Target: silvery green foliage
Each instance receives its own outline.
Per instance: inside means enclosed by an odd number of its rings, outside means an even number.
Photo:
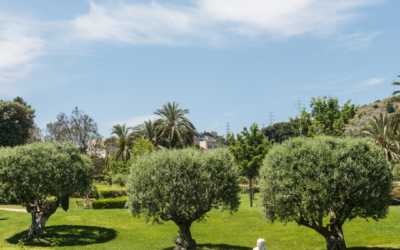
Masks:
[[[39,204],[48,197],[53,196],[58,199],[76,192],[84,193],[90,191],[92,182],[91,177],[91,173],[93,166],[90,157],[80,154],[79,149],[72,143],[43,143],[39,142],[23,146],[0,148],[0,180],[5,186],[6,193],[11,193],[24,203]]]
[[[192,222],[204,219],[205,214],[213,208],[229,209],[231,211],[237,211],[240,203],[239,198],[239,190],[238,181],[239,171],[233,158],[226,149],[218,149],[211,152],[207,151],[202,151],[190,148],[181,150],[162,150],[151,154],[147,154],[139,156],[133,165],[127,183],[127,195],[129,210],[132,215],[138,217],[142,215],[149,220],[151,218],[156,222],[173,220],[177,223],[184,222]]]
[[[261,202],[264,209],[265,218],[273,223],[276,219],[285,223],[293,220],[300,224],[314,229],[326,238],[329,246],[333,246],[332,242],[341,237],[344,245],[342,226],[345,221],[358,217],[378,220],[386,217],[391,200],[390,194],[392,179],[392,174],[389,162],[385,158],[381,148],[366,140],[358,138],[338,138],[323,136],[319,136],[314,139],[300,138],[291,139],[273,147],[264,160],[260,173]],[[322,221],[325,216],[331,216],[331,222],[324,225]],[[330,249],[344,249],[341,247],[331,247]]]

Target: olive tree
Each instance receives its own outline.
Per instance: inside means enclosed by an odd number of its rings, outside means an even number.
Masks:
[[[92,162],[88,156],[80,154],[79,149],[72,143],[50,143],[46,144],[39,142],[23,146],[0,148],[0,182],[3,183],[5,192],[14,196],[23,204],[26,204],[27,210],[31,213],[32,223],[28,231],[28,236],[32,238],[38,238],[44,236],[43,232],[46,222],[61,204],[64,210],[68,210],[68,202],[70,194],[78,192],[82,194],[89,192],[92,185],[91,174],[93,167]],[[51,203],[49,197],[53,197]]]
[[[221,207],[223,211],[227,209],[235,213],[240,205],[238,179],[239,171],[233,158],[226,149],[218,149],[211,152],[188,148],[181,150],[163,150],[139,156],[132,166],[127,185],[127,202],[131,215],[135,217],[143,216],[148,220],[153,219],[153,222],[172,221],[178,226],[180,235],[174,238],[174,243],[177,244],[175,250],[196,250],[196,243],[191,234],[190,229],[193,222],[203,220],[207,212]]]
[[[391,193],[392,174],[389,163],[379,148],[371,142],[358,138],[337,138],[325,136],[319,136],[314,139],[301,137],[288,140],[272,148],[266,157],[260,170],[260,197],[266,219],[272,222],[277,220],[286,223],[294,220],[299,224],[313,229],[323,236],[326,240],[328,250],[345,250],[346,246],[342,227],[346,220],[351,220],[357,217],[377,220],[385,218],[388,212],[388,207],[391,203]]]

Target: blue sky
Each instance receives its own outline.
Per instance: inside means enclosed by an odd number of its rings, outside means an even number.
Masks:
[[[312,97],[330,95],[338,97],[341,103],[349,99],[358,104],[369,103],[389,96],[393,90],[391,83],[400,72],[400,18],[398,14],[400,0],[221,0],[105,1],[1,0],[0,5],[0,99],[7,100],[21,95],[36,111],[36,122],[42,129],[61,112],[70,113],[76,105],[97,122],[101,134],[108,138],[112,126],[119,122],[133,126],[154,117],[153,112],[167,102],[178,101],[181,107],[190,110],[189,118],[199,131],[214,130],[221,134],[226,133],[226,122],[230,123],[230,131],[237,132],[254,122],[269,125],[269,112],[274,112],[275,122],[288,121],[288,117],[297,115],[294,106],[298,101],[307,107]]]

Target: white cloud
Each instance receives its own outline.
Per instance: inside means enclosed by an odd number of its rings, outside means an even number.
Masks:
[[[214,122],[214,123],[211,127],[211,129],[214,129],[220,126],[220,123],[218,122]]]
[[[91,9],[88,14],[79,16],[71,22],[72,26],[75,30],[74,36],[78,39],[97,40],[107,40],[127,43],[154,44],[176,44],[182,42],[176,37],[180,35],[182,40],[183,35],[200,35],[195,28],[204,25],[204,21],[200,19],[196,10],[177,6],[172,7],[163,6],[154,2],[150,4],[125,4],[120,2],[116,4],[107,4],[103,5],[90,2]]]
[[[338,43],[347,47],[348,47],[347,51],[351,51],[360,49],[368,47],[372,42],[374,38],[380,34],[380,32],[374,32],[376,33],[368,34],[364,34],[356,33],[343,37],[338,38],[337,41]]]
[[[379,84],[383,82],[383,79],[375,78],[371,78],[371,79],[361,82],[343,89],[345,91],[340,92],[340,94],[348,94],[356,92],[360,92],[370,88],[371,86]]]
[[[357,17],[356,9],[381,2],[380,0],[269,0],[194,0],[191,7],[161,4],[154,2],[146,4],[115,2],[99,4],[90,1],[90,13],[79,16],[71,22],[74,32],[75,39],[90,40],[103,40],[117,42],[139,44],[181,44],[193,40],[197,41],[207,39],[213,41],[225,38],[231,34],[242,35],[249,37],[261,36],[276,37],[289,37],[308,33],[317,34],[325,34],[334,32],[340,26]]]
[[[20,21],[10,20],[0,14],[0,40],[0,93],[6,95],[16,95],[27,88],[26,84],[22,80],[26,78],[35,66],[34,61],[36,58],[44,54],[44,41],[39,36],[32,34],[30,29]]]
[[[325,88],[330,86],[335,85],[339,83],[348,81],[349,80],[362,74],[364,72],[360,72],[358,73],[341,78],[333,81],[328,82],[330,83],[324,84],[313,85],[301,87],[297,88],[299,89],[311,90]]]
[[[130,127],[136,126],[141,124],[145,121],[151,120],[152,121],[161,117],[157,116],[158,115],[146,115],[144,116],[139,116],[128,118],[124,120],[120,120],[107,123],[108,126],[113,126],[117,124],[124,125],[122,124],[126,124],[129,128]]]
[[[371,79],[365,82],[366,87],[367,86],[374,85],[382,83],[383,79],[371,78]]]

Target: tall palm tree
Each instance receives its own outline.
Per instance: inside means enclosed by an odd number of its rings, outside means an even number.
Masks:
[[[172,102],[173,104],[169,103],[162,105],[162,109],[158,109],[153,113],[162,117],[156,122],[160,124],[159,132],[158,133],[161,138],[165,139],[171,148],[173,148],[177,145],[181,143],[188,145],[191,145],[193,142],[193,138],[196,134],[196,130],[194,126],[185,116],[190,111],[186,109],[183,110],[178,108],[179,103]]]
[[[155,121],[147,120],[149,121],[144,121],[144,123],[137,126],[133,128],[133,134],[135,138],[139,138],[148,139],[153,145],[157,145],[159,141],[157,135],[159,127],[159,122]]]
[[[399,155],[400,151],[400,140],[399,131],[400,117],[400,113],[397,113],[389,117],[387,115],[383,116],[381,112],[379,119],[375,115],[373,119],[370,118],[365,125],[361,128],[361,133],[364,137],[372,139],[375,143],[383,149],[387,160],[396,160],[400,161]]]
[[[109,146],[107,145],[114,144],[115,148],[117,149],[111,151],[109,155],[106,158],[106,165],[108,166],[111,161],[124,161],[125,163],[129,161],[131,157],[131,150],[134,142],[134,138],[132,133],[128,132],[133,128],[129,127],[126,127],[126,124],[122,125],[118,124],[113,126],[112,133],[110,134],[114,134],[117,136],[112,136],[105,140],[104,145]]]
[[[395,81],[391,84],[394,85],[400,85],[400,82],[397,82]],[[400,90],[396,90],[398,91],[394,91],[393,94],[394,95],[399,94],[400,92]],[[397,76],[400,77],[400,75]]]

